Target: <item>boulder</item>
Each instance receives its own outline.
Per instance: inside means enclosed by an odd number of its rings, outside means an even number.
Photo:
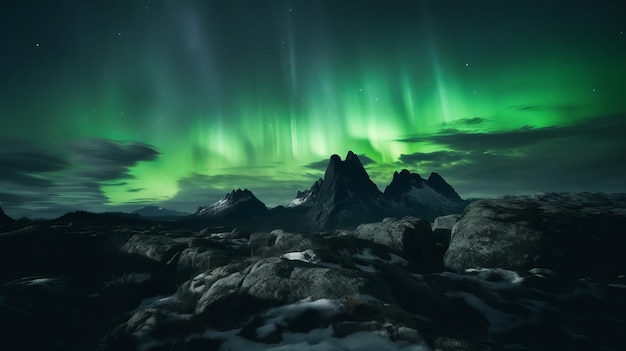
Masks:
[[[452,214],[449,215],[438,217],[434,220],[432,234],[434,243],[436,247],[435,251],[438,262],[441,262],[449,245],[451,236],[451,230],[454,225],[460,217],[460,214]]]
[[[437,217],[434,221],[433,228],[433,230],[440,229],[444,229],[451,230],[454,225],[458,220],[461,216],[461,214],[451,214],[449,215]]]
[[[626,273],[626,255],[622,254],[626,238],[621,230],[626,224],[626,194],[570,193],[549,193],[530,196],[505,199],[477,201],[469,205],[452,230],[451,242],[444,258],[444,263],[448,269],[460,272],[470,268],[483,267],[497,267],[519,271],[525,271],[538,267],[551,269],[563,274],[577,276],[613,276]]]
[[[423,270],[431,270],[438,265],[434,259],[434,255],[435,245],[432,237],[432,233],[430,223],[424,220],[412,217],[405,217],[401,219],[387,218],[381,222],[362,224],[355,229],[353,235],[361,239],[368,240],[387,247],[401,253],[401,255],[414,265]]]
[[[333,299],[362,294],[370,295],[384,301],[391,301],[391,294],[388,288],[379,278],[360,271],[322,267],[299,261],[285,260],[275,257],[259,261],[242,272],[236,272],[218,280],[210,286],[199,300],[196,311],[201,312],[210,304],[230,295],[246,295],[258,300],[280,303],[291,303],[309,298],[314,300],[324,298]]]

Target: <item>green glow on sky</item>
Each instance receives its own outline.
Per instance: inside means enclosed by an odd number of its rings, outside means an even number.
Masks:
[[[255,177],[283,181],[299,180],[305,185],[323,173],[303,166],[352,150],[373,159],[372,178],[382,188],[390,181],[391,173],[403,166],[398,163],[401,155],[446,150],[445,146],[427,142],[401,142],[405,137],[434,135],[449,127],[484,133],[499,132],[527,127],[566,126],[585,119],[626,111],[624,54],[624,38],[598,29],[606,37],[576,40],[583,32],[572,19],[565,22],[563,31],[547,32],[551,18],[538,18],[540,29],[527,28],[530,34],[513,32],[499,20],[493,23],[484,17],[460,21],[446,12],[422,12],[419,7],[381,24],[358,21],[377,20],[377,13],[364,11],[344,23],[323,10],[315,10],[312,2],[290,13],[280,12],[289,6],[269,6],[267,18],[252,20],[235,10],[241,17],[224,13],[224,19],[204,15],[198,4],[179,8],[153,6],[152,12],[121,18],[116,25],[73,28],[72,52],[46,53],[53,44],[43,40],[35,54],[32,76],[7,78],[15,84],[0,108],[3,135],[19,135],[43,147],[69,140],[92,138],[139,142],[153,146],[160,154],[156,161],[140,162],[129,169],[130,179],[102,182],[101,189],[111,206],[148,200],[159,203],[179,194],[181,180],[197,175],[244,175],[250,178],[247,184],[210,184],[222,190],[255,186]],[[476,116],[485,121],[478,125],[454,124]],[[433,21],[421,21],[430,15]]]
[[[256,175],[280,179],[281,173],[324,158],[333,153],[345,154],[345,150],[357,150],[379,163],[390,164],[397,161],[400,155],[415,152],[432,152],[442,149],[434,145],[402,143],[395,140],[407,135],[435,133],[442,123],[479,116],[493,120],[495,124],[482,132],[499,131],[527,126],[542,127],[567,124],[588,116],[611,112],[594,91],[593,76],[585,72],[584,67],[574,64],[563,64],[556,69],[548,63],[537,62],[503,73],[499,68],[495,77],[483,67],[478,74],[467,73],[474,67],[440,67],[434,77],[418,78],[408,70],[399,70],[373,66],[356,74],[335,73],[330,69],[322,69],[305,89],[306,93],[298,106],[292,106],[269,92],[245,91],[229,105],[223,107],[223,113],[218,110],[196,111],[194,115],[180,118],[196,122],[162,138],[155,130],[159,126],[147,126],[144,142],[154,145],[163,153],[158,161],[140,163],[130,171],[136,178],[135,184],[102,188],[113,205],[139,198],[166,198],[176,195],[178,179],[194,173],[211,175],[220,174],[230,167],[260,166],[266,164],[283,163]],[[126,118],[103,118],[105,124],[96,128],[96,135],[122,140],[133,139],[133,127],[125,127]],[[112,99],[107,107],[112,115],[123,108]],[[389,179],[374,179],[384,185]],[[145,188],[129,194],[131,188]],[[86,127],[87,134],[95,130]],[[406,61],[396,66],[407,66]],[[484,74],[491,79],[479,78]]]

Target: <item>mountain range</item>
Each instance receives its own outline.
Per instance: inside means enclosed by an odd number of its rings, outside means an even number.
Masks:
[[[178,217],[185,216],[189,215],[189,213],[178,211],[166,209],[158,206],[146,206],[142,208],[131,212],[131,214],[137,214],[143,217],[149,217],[147,218],[154,217],[158,218],[169,217]]]
[[[357,155],[350,150],[343,161],[336,153],[330,157],[324,176],[313,183],[310,189],[298,192],[295,199],[288,205],[269,209],[247,189],[235,189],[216,203],[198,208],[195,214],[184,220],[214,225],[225,225],[251,227],[279,228],[311,232],[350,228],[366,222],[378,221],[386,217],[414,216],[432,221],[439,216],[462,212],[468,202],[462,199],[450,185],[437,173],[432,173],[427,180],[405,169],[400,172],[395,172],[391,182],[382,193],[369,176]]]

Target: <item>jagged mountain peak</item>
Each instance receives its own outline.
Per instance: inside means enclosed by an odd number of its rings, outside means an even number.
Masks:
[[[239,189],[235,189],[230,192],[226,194],[225,199],[229,200],[230,201],[239,201],[252,199],[256,199],[256,198],[253,193],[249,190],[247,188],[242,190],[243,189],[237,188]]]
[[[439,216],[454,213],[458,213],[462,211],[466,204],[449,184],[444,180],[442,176],[435,172],[431,173],[427,180],[416,173],[412,173],[405,169],[400,172],[395,172],[392,182],[387,186],[384,192],[385,196],[393,202],[395,212],[406,215],[413,215],[431,220]]]
[[[360,180],[362,181],[369,180],[369,176],[366,171],[357,155],[351,151],[349,151],[344,161],[342,161],[339,155],[335,154],[331,156],[326,170],[324,180],[326,181],[338,176],[345,177],[352,180]]]
[[[196,212],[197,215],[210,216],[219,216],[230,215],[235,212],[241,211],[244,214],[255,214],[266,211],[268,210],[264,203],[259,200],[250,190],[246,189],[243,190],[239,188],[231,191],[225,195],[225,197],[208,206],[200,206]]]
[[[427,181],[427,184],[447,198],[455,200],[462,200],[461,198],[451,185],[445,181],[445,180],[442,176],[435,172],[432,172]]]
[[[343,161],[336,153],[330,157],[324,178],[316,182],[305,196],[295,200],[289,205],[296,206],[305,205],[310,207],[310,215],[312,222],[312,227],[321,230],[359,224],[367,218],[375,218],[385,213],[387,201],[376,185],[373,183],[355,152],[349,151]]]

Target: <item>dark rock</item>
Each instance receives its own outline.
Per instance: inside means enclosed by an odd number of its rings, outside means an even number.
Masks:
[[[6,231],[11,229],[14,222],[15,222],[12,218],[5,214],[1,207],[0,210],[0,232]]]
[[[0,286],[0,321],[3,336],[0,340],[0,348],[4,350],[11,350],[17,346],[21,349],[72,349],[78,346],[76,342],[81,339],[81,334],[85,332],[83,321],[88,317],[80,312],[85,301],[80,296],[80,290],[75,281],[56,277],[27,277]]]
[[[501,200],[483,200],[471,203],[453,228],[451,241],[444,259],[446,265],[449,269],[461,272],[469,268],[482,267],[497,267],[520,271],[525,271],[538,267],[551,269],[563,274],[574,276],[608,277],[626,273],[626,257],[621,250],[626,243],[626,236],[618,229],[626,226],[626,195],[581,193],[576,194],[558,193],[552,193]]]
[[[415,265],[419,269],[423,271],[430,271],[439,268],[439,263],[434,260],[434,251],[436,248],[432,236],[431,226],[427,221],[411,217],[406,217],[401,219],[387,218],[382,222],[362,224],[354,230],[353,235],[358,238],[371,241],[385,246],[400,253],[405,258]]]
[[[197,311],[201,312],[221,297],[236,294],[246,294],[260,300],[282,303],[292,303],[307,298],[315,300],[323,298],[334,299],[352,295],[367,294],[378,298],[384,301],[391,301],[391,295],[385,284],[377,278],[360,271],[326,268],[298,261],[288,261],[278,258],[269,258],[260,261],[242,272],[237,272],[216,281],[203,295],[198,304]]]
[[[448,337],[437,337],[434,341],[434,349],[444,351],[489,351],[493,349],[489,345],[474,341]]]

